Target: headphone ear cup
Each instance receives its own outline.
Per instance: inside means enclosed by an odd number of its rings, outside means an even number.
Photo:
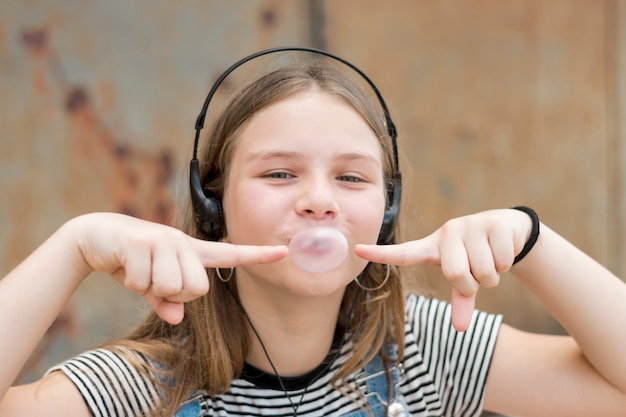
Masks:
[[[221,201],[214,193],[203,188],[200,180],[198,160],[193,158],[190,165],[190,192],[194,216],[196,222],[199,228],[205,235],[208,240],[217,241],[222,237],[222,229],[223,217]]]
[[[380,245],[384,245],[393,243],[396,228],[399,215],[399,211],[401,198],[402,188],[401,174],[396,172],[393,179],[389,180],[389,187],[387,191],[387,206],[385,210],[383,220],[379,234],[377,243]]]

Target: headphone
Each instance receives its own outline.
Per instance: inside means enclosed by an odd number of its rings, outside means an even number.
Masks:
[[[391,119],[386,103],[378,89],[368,76],[357,67],[344,59],[325,51],[313,48],[303,47],[278,47],[257,52],[241,59],[229,67],[216,81],[205,100],[195,125],[195,139],[192,159],[190,163],[190,192],[194,217],[197,224],[208,240],[217,241],[223,236],[223,216],[221,200],[217,195],[203,186],[200,179],[199,162],[197,158],[200,132],[204,126],[207,111],[210,103],[217,90],[227,76],[240,66],[258,57],[279,52],[294,51],[315,53],[330,58],[347,66],[356,72],[367,82],[374,92],[384,113],[388,133],[392,141],[394,165],[394,173],[387,186],[387,195],[384,216],[378,239],[378,244],[388,244],[392,243],[398,218],[401,196],[402,183],[398,160],[397,141],[397,132],[394,124]]]

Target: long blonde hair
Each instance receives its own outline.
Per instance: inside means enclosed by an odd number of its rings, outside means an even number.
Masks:
[[[111,346],[124,345],[146,356],[167,370],[155,372],[162,383],[164,379],[174,382],[164,384],[165,394],[156,414],[172,416],[178,407],[193,391],[201,389],[213,395],[225,392],[233,379],[241,375],[250,344],[250,336],[245,316],[237,302],[236,276],[226,284],[218,279],[214,270],[208,269],[207,273],[211,288],[207,295],[185,304],[185,319],[178,325],[168,325],[153,312],[138,329],[126,339],[114,342]],[[313,61],[308,63],[289,66],[272,71],[250,84],[235,95],[216,122],[201,156],[200,176],[204,186],[222,198],[230,163],[239,134],[256,112],[289,95],[316,88],[352,106],[365,120],[380,140],[383,158],[384,177],[387,181],[393,174],[393,157],[391,140],[386,129],[383,114],[377,103],[359,89],[352,80],[334,67],[322,61]],[[399,272],[396,267],[391,267],[389,281],[380,289],[366,292],[353,282],[347,286],[338,319],[338,325],[348,330],[353,347],[351,356],[341,367],[332,380],[335,385],[360,368],[378,353],[384,354],[382,347],[385,343],[397,343],[400,357],[403,353],[404,318],[404,294]],[[365,286],[375,288],[381,283],[387,273],[386,266],[370,263],[359,276],[359,281]],[[188,207],[181,221],[181,228],[190,235],[199,238],[204,238]],[[349,310],[354,300],[355,304],[351,315]],[[156,370],[147,370],[152,375]],[[383,355],[385,361],[392,360]]]

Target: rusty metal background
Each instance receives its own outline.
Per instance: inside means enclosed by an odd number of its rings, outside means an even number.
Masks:
[[[624,28],[625,10],[623,1],[459,1],[364,0],[308,1],[112,1],[32,0],[0,3],[0,274],[4,275],[68,218],[90,211],[119,211],[168,224],[179,198],[184,198],[185,169],[191,150],[195,117],[212,80],[234,60],[261,48],[290,44],[326,48],[347,58],[371,75],[385,96],[399,129],[406,192],[404,236],[415,239],[431,232],[448,218],[487,208],[526,204],[536,207],[543,220],[618,273],[626,272],[624,243],[624,142],[619,103],[623,102]],[[123,334],[141,319],[146,305],[101,274],[89,277],[41,343],[18,382],[36,379],[48,366],[103,341]],[[480,308],[505,313],[507,321],[524,329],[559,333],[561,328],[514,279],[505,278],[501,288],[481,294]],[[439,283],[437,270],[424,268],[414,273],[447,297],[447,288]]]

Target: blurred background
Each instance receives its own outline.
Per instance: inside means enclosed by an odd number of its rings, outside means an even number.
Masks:
[[[121,1],[24,0],[0,2],[0,276],[4,276],[65,221],[79,214],[94,211],[117,211],[164,223],[171,223],[179,200],[186,198],[186,175],[193,142],[195,118],[212,83],[235,60],[263,48],[288,45],[315,46],[340,55],[363,69],[381,89],[398,128],[404,184],[403,237],[410,240],[429,234],[449,218],[491,208],[525,204],[535,208],[543,221],[622,277],[626,272],[626,75],[626,2],[622,0],[535,0],[419,1],[331,0],[325,1],[251,0]],[[45,337],[17,382],[33,380],[53,364],[105,340],[126,334],[145,314],[145,304],[104,275],[90,276]],[[479,308],[504,314],[506,322],[526,330],[561,334],[562,328],[512,277],[504,276],[501,287],[480,293]],[[413,274],[446,299],[449,293],[435,268],[418,268]]]

